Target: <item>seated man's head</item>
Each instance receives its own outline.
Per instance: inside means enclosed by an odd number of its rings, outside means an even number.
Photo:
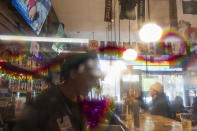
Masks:
[[[95,53],[91,52],[87,53],[75,54],[70,54],[66,57],[65,62],[61,69],[61,80],[63,83],[62,91],[63,91],[65,95],[70,95],[70,97],[76,97],[81,95],[83,96],[87,96],[88,92],[91,88],[93,86],[97,84],[97,80],[100,75],[100,70],[98,69],[97,60],[97,56]]]
[[[155,99],[158,95],[163,93],[163,85],[162,87],[161,83],[157,82],[152,85],[151,86],[149,92],[152,98]]]
[[[178,96],[176,96],[174,101],[175,103],[175,104],[179,105],[183,105],[183,101],[182,97]]]

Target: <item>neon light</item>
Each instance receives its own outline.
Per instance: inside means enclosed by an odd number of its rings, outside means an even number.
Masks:
[[[86,45],[89,41],[88,39],[84,39],[72,38],[64,38],[48,37],[38,37],[22,36],[6,35],[0,35],[0,40],[15,41],[30,41],[45,42],[59,42],[64,43],[62,42],[75,43],[84,43],[82,44],[86,43]]]

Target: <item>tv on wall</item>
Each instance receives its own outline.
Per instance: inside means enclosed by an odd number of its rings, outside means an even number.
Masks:
[[[51,3],[50,0],[12,0],[12,3],[22,15],[30,26],[31,26],[37,35],[39,35],[40,32],[45,21],[51,7]]]

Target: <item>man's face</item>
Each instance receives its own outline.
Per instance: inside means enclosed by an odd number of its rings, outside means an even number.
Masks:
[[[156,96],[157,92],[156,91],[151,89],[149,92],[150,96],[154,99]]]
[[[76,72],[75,83],[78,87],[76,91],[79,94],[77,95],[87,96],[88,92],[92,87],[93,86],[95,86],[99,77],[100,73],[99,69],[98,68],[97,62],[95,60],[91,60],[91,59],[89,60],[85,63],[80,65],[77,71]]]

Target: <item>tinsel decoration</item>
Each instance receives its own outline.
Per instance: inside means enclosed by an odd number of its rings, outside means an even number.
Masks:
[[[98,125],[107,121],[105,120],[109,120],[112,112],[116,109],[115,108],[113,100],[105,99],[101,100],[93,99],[91,100],[86,100],[80,101],[80,104],[79,102],[81,109],[82,107],[82,111],[85,117],[90,128],[94,128],[98,126],[100,126]]]
[[[17,41],[10,41],[4,42],[0,41],[0,55],[1,59],[3,59],[5,61],[13,62],[17,62],[21,60],[26,56],[26,52],[28,51],[27,43],[22,41],[18,42],[20,41],[15,42]]]
[[[99,49],[99,53],[103,55],[113,56],[120,57],[122,56],[124,51],[126,51],[126,48],[122,47],[107,45],[109,46],[101,47]]]

